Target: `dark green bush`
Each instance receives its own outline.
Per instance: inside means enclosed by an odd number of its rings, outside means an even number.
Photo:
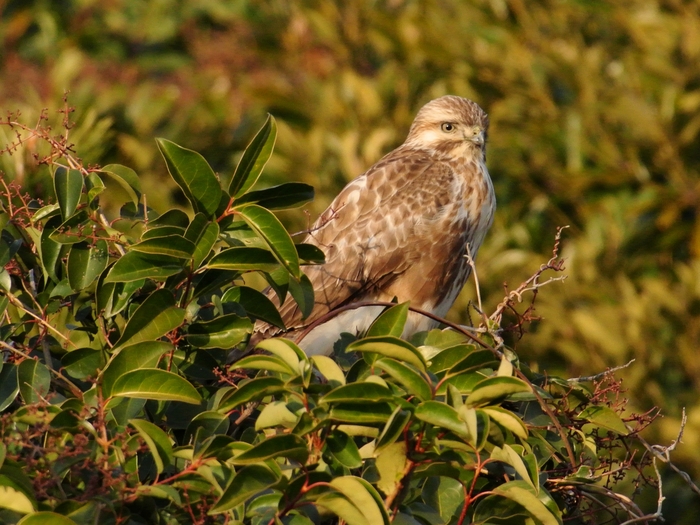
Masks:
[[[534,524],[600,523],[644,515],[629,498],[637,488],[653,484],[652,455],[644,453],[637,435],[654,417],[629,414],[620,384],[609,373],[590,380],[593,386],[532,372],[500,339],[498,323],[490,320],[488,330],[473,333],[459,326],[418,335],[409,342],[400,339],[409,304],[389,305],[362,339],[345,339],[335,357],[307,357],[294,343],[283,339],[268,340],[232,365],[227,363],[230,348],[245,346],[257,319],[281,326],[281,319],[271,300],[250,285],[254,275],[262,276],[280,296],[308,308],[309,287],[302,266],[322,262],[323,255],[311,246],[295,243],[271,211],[299,206],[313,198],[312,187],[294,182],[258,191],[253,188],[276,143],[276,122],[270,117],[246,150],[230,180],[224,185],[201,155],[160,138],[157,143],[173,179],[190,202],[191,210],[172,208],[159,215],[147,205],[158,196],[142,194],[137,174],[125,166],[84,167],[66,138],[41,127],[29,130],[11,117],[5,124],[17,132],[17,141],[41,140],[50,152],[39,160],[52,175],[55,199],[42,203],[3,178],[0,254],[0,350],[0,434],[0,523],[36,524],[215,523],[295,524],[346,522],[350,525],[480,523]],[[117,182],[128,197],[117,218],[107,218],[99,206],[107,178]],[[555,248],[554,258],[535,275],[563,269]],[[523,294],[539,288],[536,278],[520,287]],[[516,306],[514,295],[498,311]]]

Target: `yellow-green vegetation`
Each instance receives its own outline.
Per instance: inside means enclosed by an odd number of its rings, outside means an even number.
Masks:
[[[492,312],[504,295],[503,282],[514,288],[549,258],[556,227],[566,225],[562,247],[568,278],[540,290],[534,314],[545,319],[525,327],[532,332],[519,341],[517,330],[506,334],[506,341],[539,372],[583,376],[636,360],[619,374],[635,412],[659,406],[665,416],[648,430],[647,440],[668,445],[677,435],[683,405],[690,415],[685,435],[674,456],[683,469],[700,476],[696,451],[700,444],[700,321],[700,189],[698,182],[700,115],[700,8],[696,2],[612,1],[435,0],[195,1],[6,1],[0,8],[0,109],[21,112],[25,124],[38,120],[42,107],[58,133],[66,89],[76,124],[68,136],[85,164],[124,164],[137,170],[148,205],[161,213],[177,205],[190,212],[186,197],[168,175],[153,137],[161,136],[202,153],[222,179],[228,183],[243,149],[269,111],[278,119],[277,146],[259,185],[301,180],[316,188],[316,200],[308,208],[313,219],[340,188],[403,139],[416,110],[429,99],[449,92],[474,99],[491,115],[488,160],[499,203],[496,221],[476,263],[485,312]],[[26,141],[14,154],[0,157],[3,177],[17,180],[34,197],[53,194],[50,171],[33,157],[49,154],[45,142]],[[669,474],[668,520],[699,503]],[[470,284],[451,313],[452,320],[480,322],[469,302],[476,296]],[[116,217],[127,194],[111,200],[122,188],[105,177],[109,190],[101,198],[108,218]],[[293,232],[304,228],[308,220],[297,211],[280,216]],[[0,131],[3,146],[12,142],[15,130],[3,125]]]

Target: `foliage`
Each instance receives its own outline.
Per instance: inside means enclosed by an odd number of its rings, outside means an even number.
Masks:
[[[307,293],[302,266],[322,261],[322,253],[294,242],[270,209],[293,208],[313,197],[312,188],[295,182],[264,190],[252,189],[273,150],[276,122],[271,116],[250,143],[227,185],[223,183],[200,154],[160,138],[157,142],[169,172],[192,206],[189,214],[175,208],[159,213],[149,207],[135,171],[120,165],[85,167],[75,156],[66,130],[58,137],[42,124],[29,129],[11,116],[5,123],[18,137],[7,149],[12,152],[28,140],[46,141],[50,153],[38,160],[52,173],[53,197],[48,203],[27,196],[17,184],[3,181],[0,292],[2,362],[0,370],[0,521],[24,525],[112,523],[275,523],[422,524],[502,523],[521,524],[601,523],[622,516],[640,518],[643,514],[624,493],[627,472],[638,487],[654,483],[648,470],[653,456],[638,454],[639,433],[654,418],[627,413],[619,383],[605,373],[588,388],[579,380],[564,380],[534,372],[500,341],[494,321],[478,336],[460,327],[421,334],[409,342],[399,339],[410,305],[390,304],[364,337],[336,347],[337,361],[323,356],[308,358],[293,342],[278,338],[259,343],[257,352],[227,364],[230,348],[244,347],[257,319],[280,325],[279,313],[267,297],[246,284],[253,273],[261,275],[282,299],[302,302]],[[108,179],[115,180],[127,196],[117,219],[108,222],[100,206]],[[538,272],[562,269],[556,245],[552,260]]]

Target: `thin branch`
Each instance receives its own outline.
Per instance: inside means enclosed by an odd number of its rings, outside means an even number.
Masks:
[[[567,379],[567,381],[572,383],[591,382],[597,381],[615,372],[628,367],[635,362],[635,359],[631,359],[628,363],[615,367],[606,369],[605,371],[591,376],[585,376],[574,378]]]

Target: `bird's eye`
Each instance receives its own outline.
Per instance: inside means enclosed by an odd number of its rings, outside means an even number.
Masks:
[[[455,131],[455,125],[449,122],[444,122],[446,123],[442,123],[441,128],[442,131],[448,133]]]

